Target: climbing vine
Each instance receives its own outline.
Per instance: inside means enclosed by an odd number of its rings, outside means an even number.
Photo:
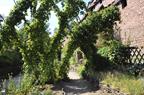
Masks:
[[[14,8],[10,13],[6,20],[5,21],[4,26],[3,24],[2,29],[3,31],[1,32],[2,38],[1,38],[3,42],[3,43],[7,43],[8,44],[12,42],[14,43],[19,40],[18,39],[16,32],[15,25],[17,25],[22,21],[20,20],[25,20],[25,13],[29,7],[33,5],[32,4],[33,0],[29,0],[25,1],[26,0],[21,0],[17,2],[17,4]]]
[[[29,0],[27,1],[23,0],[19,0],[16,4],[14,8],[11,12],[9,17],[7,17],[7,18],[4,25],[3,25],[1,34],[2,36],[3,46],[5,46],[5,44],[14,43],[11,45],[15,45],[16,48],[17,46],[22,56],[22,58],[24,62],[23,69],[24,67],[24,73],[27,74],[33,74],[38,81],[41,81],[38,83],[53,82],[59,78],[62,78],[57,73],[60,71],[57,71],[58,68],[56,63],[59,63],[55,60],[57,60],[57,51],[61,45],[62,44],[61,40],[67,35],[66,31],[65,31],[71,21],[73,21],[76,16],[78,16],[79,12],[84,6],[85,5],[83,1],[79,0]],[[57,34],[54,37],[50,38],[47,29],[47,22],[49,19],[51,10],[52,11],[54,11],[57,15],[59,19],[59,26]],[[20,29],[20,36],[16,31],[15,26],[16,26],[21,23],[22,19],[24,22],[24,27],[21,28],[23,29]],[[25,18],[28,13],[27,12],[29,8],[31,11],[31,20],[29,21]],[[62,3],[63,5],[63,10],[60,10],[58,6],[56,4],[58,3]]]
[[[88,61],[88,64],[86,64],[86,68],[88,68],[101,69],[102,65],[103,65],[104,61],[101,56],[97,54],[96,42],[97,38],[97,34],[101,32],[109,32],[113,31],[113,27],[116,21],[120,19],[119,15],[119,11],[117,7],[113,6],[108,7],[98,12],[94,12],[90,13],[88,17],[79,25],[77,24],[73,26],[72,31],[71,40],[68,45],[69,48],[68,48],[66,56],[63,61],[63,65],[61,69],[61,71],[68,71],[68,69],[67,69],[69,66],[68,61],[72,54],[76,48],[80,47],[81,51],[82,50],[86,57]],[[66,74],[66,72],[61,74],[65,74],[64,77]]]
[[[3,47],[11,43],[13,46],[17,47],[22,56],[22,59],[24,63],[23,67],[24,73],[29,75],[32,74],[34,75],[36,80],[38,80],[38,83],[53,82],[57,81],[58,79],[62,79],[67,78],[67,73],[69,69],[69,64],[68,62],[72,55],[74,51],[75,50],[79,47],[83,52],[88,60],[88,67],[94,66],[95,65],[98,69],[99,63],[97,62],[101,62],[100,59],[99,55],[97,53],[97,49],[95,46],[97,38],[97,34],[101,32],[108,32],[112,31],[115,20],[119,20],[119,12],[117,7],[111,6],[102,10],[98,12],[90,12],[88,13],[88,17],[82,22],[81,23],[75,22],[75,20],[79,14],[81,10],[86,9],[85,4],[83,0],[19,0],[16,4],[14,8],[11,12],[2,26],[1,35],[2,35],[1,39],[3,44]],[[57,16],[59,21],[58,26],[59,24],[58,29],[54,36],[50,37],[49,35],[49,31],[47,31],[48,26],[47,23],[50,17],[50,14],[51,10],[55,12]],[[68,44],[68,46],[67,50],[61,61],[58,60],[58,56],[57,52],[61,49],[64,40],[68,35],[71,40]],[[23,19],[24,22],[23,27],[19,30],[18,31],[15,27],[20,24]],[[30,10],[31,20],[26,20],[26,15],[28,14],[28,10]],[[58,3],[61,3],[62,7],[63,8],[59,8]]]

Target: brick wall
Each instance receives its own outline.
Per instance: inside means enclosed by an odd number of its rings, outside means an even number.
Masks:
[[[123,9],[121,9],[121,16],[120,31],[121,29],[120,33],[121,41],[122,39],[123,43],[127,44],[130,43],[130,45],[135,46],[144,46],[144,0],[128,0],[127,3],[128,1],[128,6]]]
[[[138,47],[144,46],[144,0],[127,0],[127,4],[128,4],[123,10],[121,7],[122,6],[118,6],[120,7],[121,14],[121,21],[119,25],[118,25],[119,27],[119,31],[118,29],[117,34],[124,44],[130,44],[132,46],[140,46]],[[112,2],[114,0],[104,0],[104,5],[106,5]]]

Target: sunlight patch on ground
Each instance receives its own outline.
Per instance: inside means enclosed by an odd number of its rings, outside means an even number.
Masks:
[[[79,74],[73,71],[71,71],[68,73],[68,77],[71,79],[80,79],[80,76],[78,75]]]

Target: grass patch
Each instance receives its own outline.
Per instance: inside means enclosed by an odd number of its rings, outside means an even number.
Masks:
[[[144,79],[140,79],[136,78],[133,76],[128,75],[121,73],[116,72],[112,73],[108,72],[110,73],[101,73],[102,77],[102,83],[111,85],[113,88],[118,88],[123,92],[127,93],[131,95],[144,95]]]

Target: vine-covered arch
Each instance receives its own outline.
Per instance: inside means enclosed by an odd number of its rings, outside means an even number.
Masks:
[[[61,68],[61,70],[62,74],[66,74],[62,76],[66,76],[67,72],[64,71],[68,71],[68,67],[69,67],[68,61],[76,48],[80,47],[81,51],[82,50],[89,62],[88,63],[89,67],[91,64],[95,64],[95,65],[97,69],[102,65],[100,55],[97,54],[97,49],[95,45],[96,43],[97,38],[97,34],[101,32],[109,32],[113,31],[113,27],[116,21],[120,19],[119,9],[117,7],[111,6],[109,7],[104,9],[98,12],[92,12],[83,22],[78,25],[74,25],[73,29],[72,27],[73,32],[72,30],[71,40],[68,45],[68,48],[66,56],[63,60],[63,64]]]
[[[78,16],[80,10],[84,8],[85,6],[84,2],[81,0],[20,0],[16,2],[16,4],[13,10],[12,10],[2,26],[1,33],[2,37],[1,38],[3,45],[2,43],[3,46],[7,45],[8,46],[10,44],[15,47],[18,48],[22,56],[22,58],[24,62],[24,72],[27,74],[31,74],[35,75],[36,78],[41,81],[40,83],[48,81],[53,81],[57,80],[58,76],[60,78],[56,71],[55,65],[55,60],[57,60],[56,55],[57,57],[57,52],[62,42],[61,40],[67,35],[67,32],[64,30],[69,26],[69,22],[73,21],[76,16]],[[52,11],[56,12],[57,15],[59,20],[59,24],[58,31],[54,37],[50,38],[49,35],[46,30],[47,30],[47,21],[49,20],[50,14],[51,10]],[[21,37],[17,31],[15,27],[16,26],[21,23],[22,20],[24,20],[24,27],[19,31],[23,32],[23,33],[25,37]],[[31,20],[27,21],[26,17],[28,9],[30,9],[31,16]],[[57,4],[59,3],[63,3],[63,10],[60,10]],[[3,47],[0,49],[2,50]]]
[[[79,47],[84,53],[87,59],[88,59],[88,65],[92,65],[90,64],[89,63],[96,63],[97,67],[99,58],[95,45],[97,37],[97,34],[104,31],[107,32],[112,31],[115,20],[119,20],[119,15],[118,8],[113,6],[111,6],[102,10],[98,12],[88,12],[88,16],[85,20],[80,23],[75,23],[75,19],[79,14],[80,10],[84,9],[85,7],[83,0],[19,0],[10,14],[5,21],[4,25],[2,25],[1,33],[2,37],[1,38],[3,43],[3,47],[5,45],[11,44],[18,48],[20,53],[21,53],[24,64],[23,66],[25,75],[26,74],[32,74],[34,75],[36,79],[40,81],[40,83],[51,82],[57,81],[58,79],[62,79],[66,78],[68,70],[69,70],[69,64],[68,62],[75,49]],[[57,14],[59,22],[59,26],[57,31],[53,37],[50,37],[48,32],[47,29],[47,22],[49,19],[51,10],[52,11],[53,11]],[[66,36],[70,36],[71,41],[69,42],[67,51],[65,55],[61,62],[59,62],[57,57],[57,53],[63,42],[63,40]],[[23,37],[20,36],[15,27],[19,24],[23,19],[25,22],[23,26],[19,31],[24,33]],[[26,15],[29,8],[31,11],[31,20],[27,22]],[[57,4],[59,3],[63,3],[63,10],[60,10]]]

